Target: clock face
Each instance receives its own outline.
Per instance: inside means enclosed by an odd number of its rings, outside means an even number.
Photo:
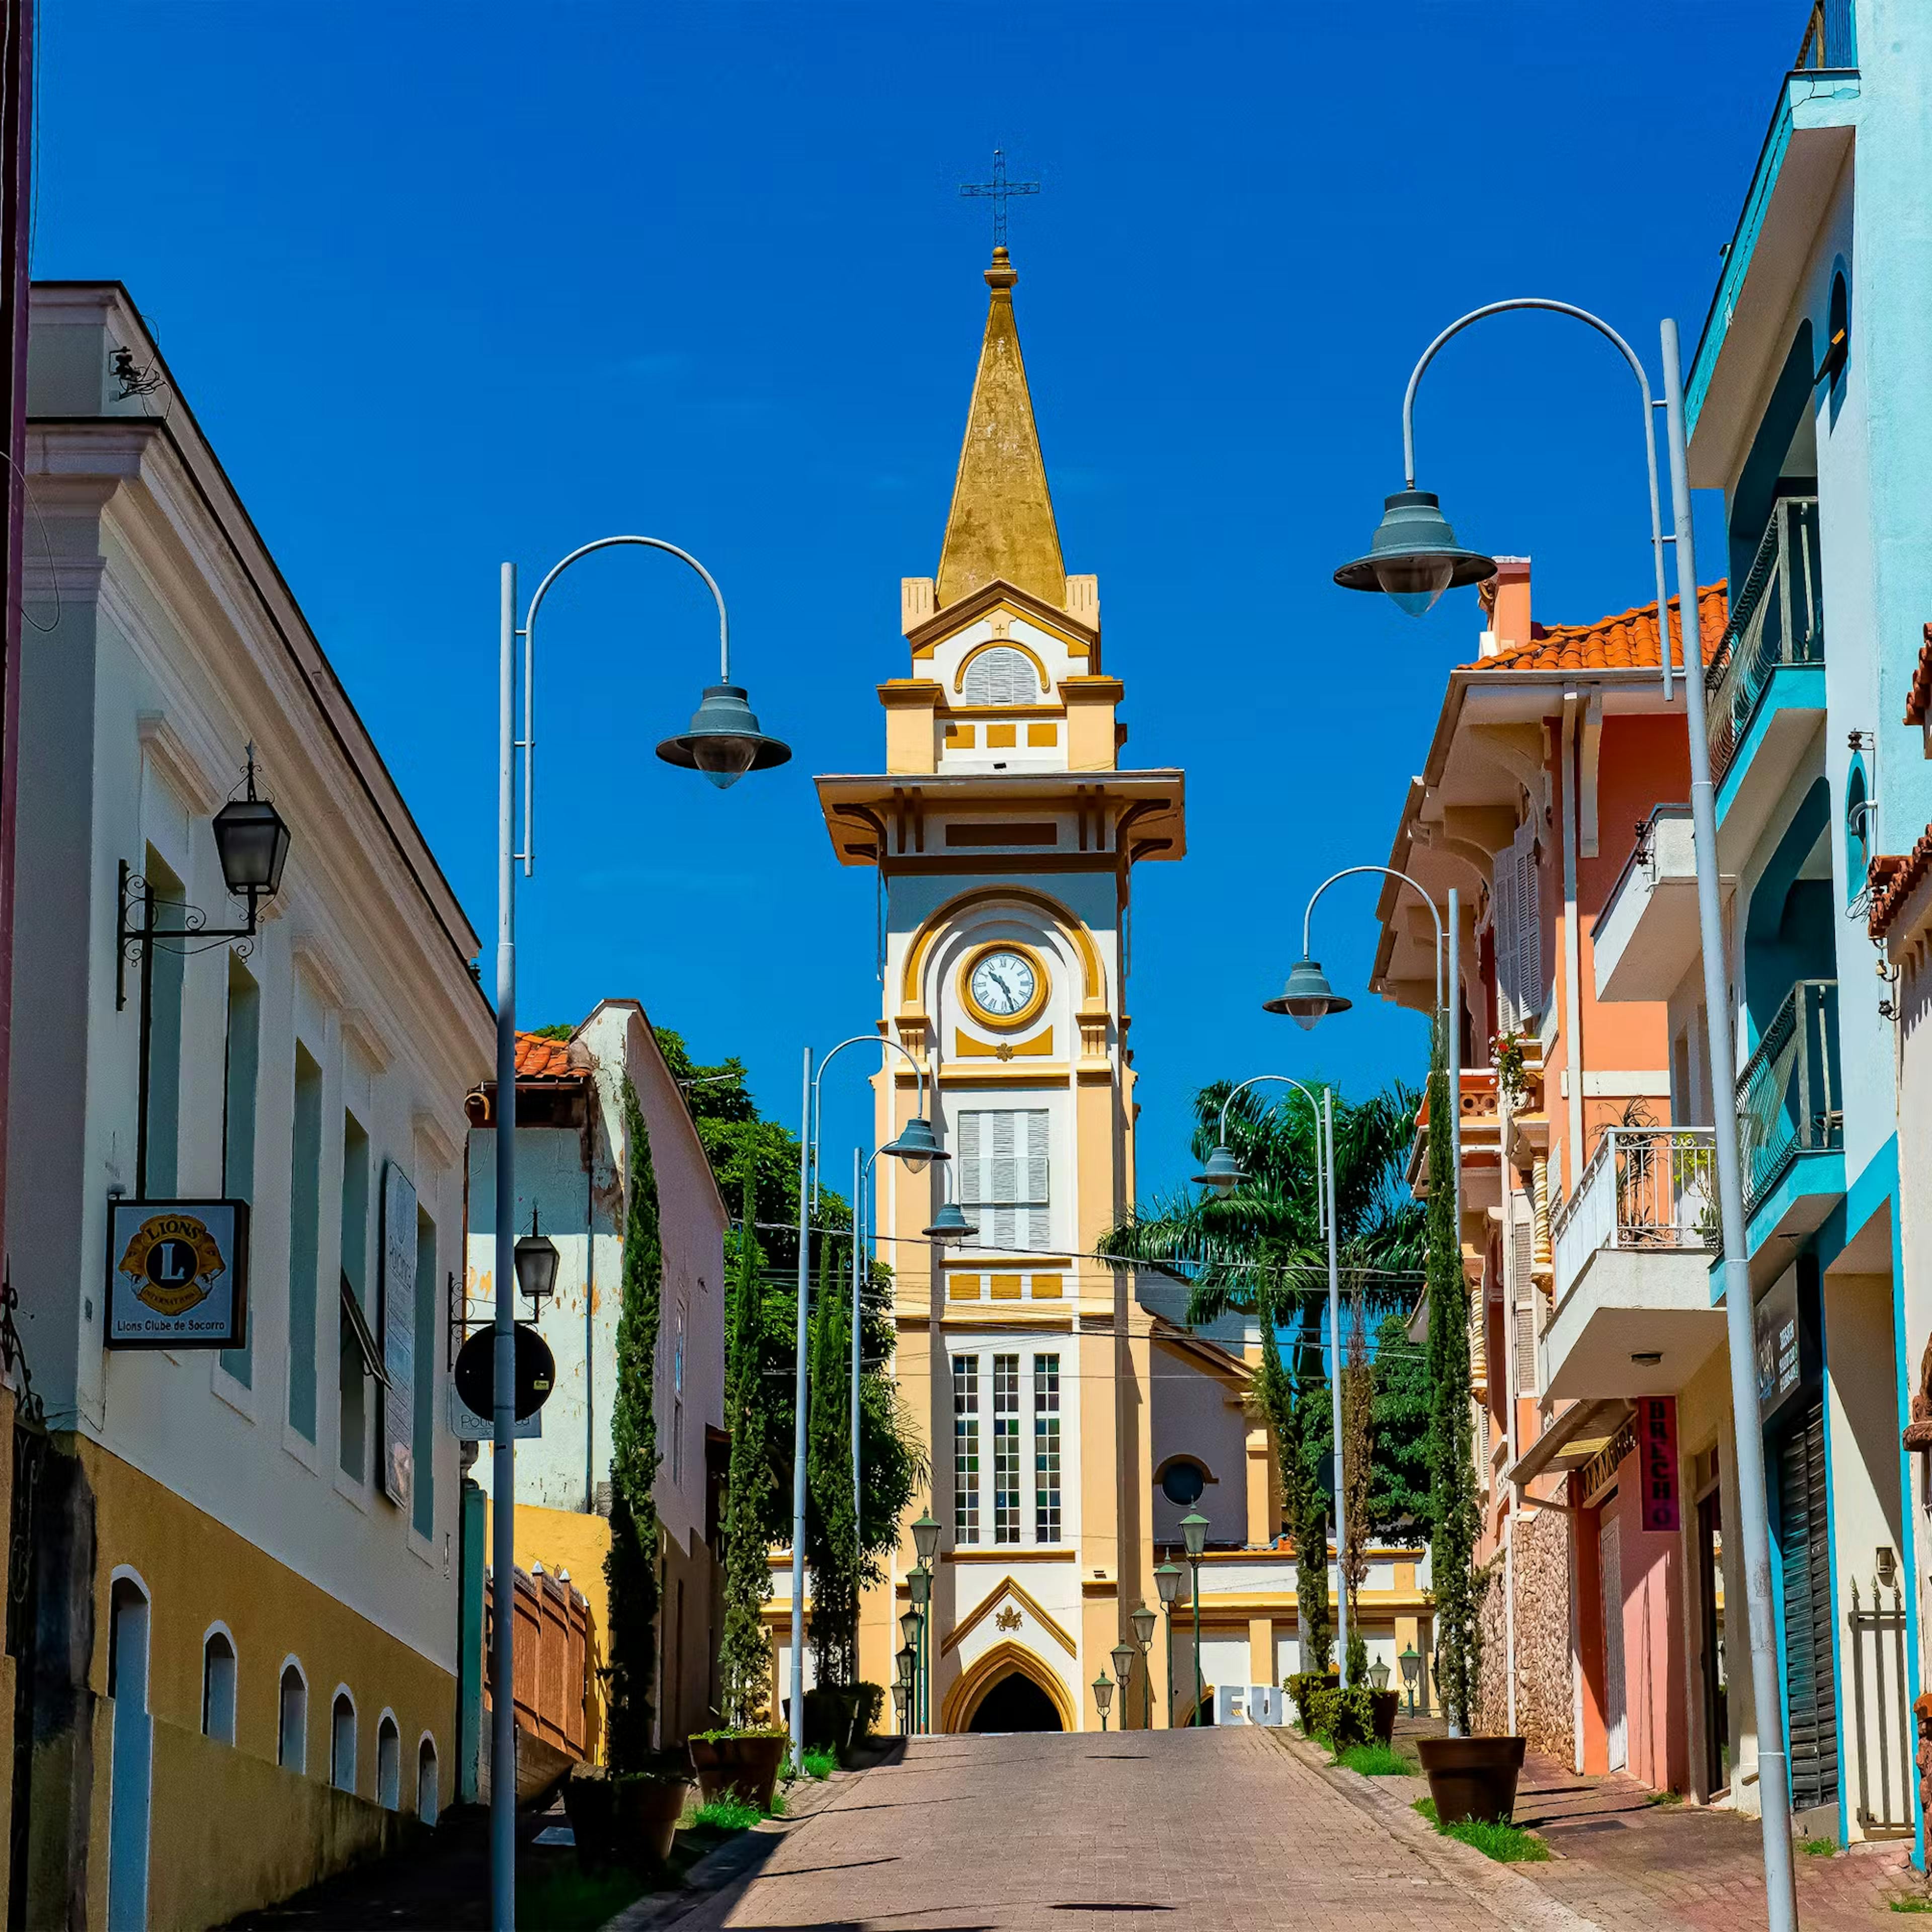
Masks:
[[[1003,950],[987,954],[974,967],[968,984],[972,998],[986,1013],[999,1018],[1010,1017],[1022,1012],[1034,998],[1036,984],[1034,968],[1024,956],[1016,952]]]

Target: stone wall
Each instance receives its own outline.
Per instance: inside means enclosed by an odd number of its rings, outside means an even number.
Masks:
[[[1574,1712],[1570,1656],[1570,1519],[1561,1511],[1547,1510],[1518,1517],[1515,1527],[1516,1728],[1534,1748],[1569,1763],[1574,1755]],[[1504,1559],[1500,1550],[1487,1567],[1490,1580],[1482,1603],[1483,1668],[1477,1728],[1498,1735],[1508,1730]]]

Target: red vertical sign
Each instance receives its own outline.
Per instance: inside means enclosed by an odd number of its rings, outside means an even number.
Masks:
[[[1638,1446],[1642,1484],[1642,1526],[1646,1531],[1676,1532],[1681,1528],[1678,1486],[1677,1432],[1674,1396],[1644,1396],[1637,1400]]]

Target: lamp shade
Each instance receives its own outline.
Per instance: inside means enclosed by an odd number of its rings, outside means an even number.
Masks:
[[[1305,1030],[1311,1030],[1324,1015],[1348,1010],[1353,1002],[1334,992],[1318,962],[1306,956],[1295,964],[1288,976],[1282,995],[1264,1003],[1264,1011],[1292,1016]]]
[[[950,1160],[950,1154],[939,1145],[930,1124],[922,1116],[915,1116],[908,1120],[894,1139],[878,1150],[880,1153],[898,1159],[914,1174],[922,1171],[929,1161]]]
[[[1201,1173],[1194,1177],[1196,1184],[1225,1198],[1247,1176],[1232,1150],[1224,1144],[1216,1146]]]
[[[1124,1688],[1130,1682],[1136,1653],[1133,1645],[1124,1640],[1114,1646],[1110,1653],[1116,1681]]]
[[[1346,589],[1387,592],[1407,612],[1420,617],[1450,588],[1485,580],[1496,574],[1493,559],[1460,546],[1433,493],[1408,489],[1385,497],[1384,512],[1367,554],[1335,572],[1334,582]]]
[[[1192,1511],[1182,1520],[1180,1526],[1186,1552],[1190,1559],[1199,1558],[1204,1552],[1209,1522],[1197,1511]]]
[[[938,1550],[942,1526],[932,1515],[928,1508],[911,1525],[910,1528],[916,1551],[922,1564],[929,1565]]]
[[[909,1648],[914,1644],[921,1620],[920,1614],[916,1610],[909,1610],[901,1616],[898,1620],[903,1642]]]
[[[956,1245],[974,1238],[980,1231],[976,1225],[968,1222],[957,1203],[948,1201],[935,1214],[933,1222],[922,1231],[926,1237],[946,1245]]]
[[[1150,1646],[1153,1640],[1157,1621],[1156,1612],[1142,1602],[1131,1615],[1130,1620],[1134,1628],[1136,1640],[1144,1652]]]
[[[792,754],[788,745],[761,734],[758,718],[748,706],[745,688],[728,683],[706,687],[686,734],[663,740],[657,748],[657,754],[667,763],[699,771],[722,790],[729,788],[748,771],[770,768],[788,762]]]
[[[1094,1680],[1092,1688],[1097,1710],[1104,1719],[1109,1712],[1114,1685],[1103,1670]]]
[[[917,1566],[908,1574],[908,1582],[910,1600],[916,1610],[922,1612],[930,1601],[932,1577],[930,1571],[923,1566]]]
[[[278,890],[290,843],[290,830],[271,802],[252,796],[252,779],[248,798],[229,800],[214,815],[212,827],[226,887],[232,896],[271,896]]]
[[[907,1727],[907,1717],[910,1695],[910,1682],[896,1679],[892,1688],[892,1699],[900,1730],[903,1733]]]
[[[908,1643],[896,1653],[896,1678],[898,1684],[902,1689],[910,1687],[916,1665],[916,1652]]]
[[[550,1240],[535,1230],[518,1239],[514,1249],[514,1267],[518,1284],[540,1315],[544,1303],[554,1292],[560,1258],[558,1249]]]
[[[1168,1562],[1156,1567],[1154,1574],[1158,1594],[1163,1605],[1172,1606],[1178,1599],[1180,1586],[1185,1574],[1180,1565]]]
[[[1370,1666],[1367,1674],[1372,1688],[1378,1692],[1386,1690],[1390,1676],[1390,1667],[1385,1661],[1378,1660]]]
[[[1405,1682],[1412,1690],[1419,1681],[1421,1658],[1412,1642],[1400,1654],[1398,1660]]]

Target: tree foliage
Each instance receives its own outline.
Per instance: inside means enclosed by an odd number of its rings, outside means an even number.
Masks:
[[[1372,1360],[1374,1456],[1370,1484],[1368,1516],[1377,1534],[1387,1537],[1407,1530],[1427,1537],[1432,1523],[1429,1441],[1432,1404],[1426,1348],[1409,1340],[1406,1318],[1393,1312],[1384,1317],[1376,1331]]]
[[[724,1610],[719,1657],[721,1697],[725,1721],[738,1727],[754,1725],[766,1715],[769,1705],[770,1655],[761,1612],[772,1592],[766,1526],[771,1518],[774,1472],[769,1458],[770,1430],[764,1417],[770,1394],[762,1374],[765,1307],[761,1253],[756,1236],[753,1184],[748,1173],[742,1180],[740,1225],[732,1237],[732,1288],[727,1334],[726,1426],[730,1438],[729,1470],[723,1515]]]
[[[862,1556],[857,1546],[850,1438],[849,1268],[839,1265],[844,1250],[835,1240],[821,1240],[808,1377],[807,1559],[812,1576],[811,1635],[821,1687],[851,1684],[857,1681],[857,1630]]]
[[[623,1252],[612,1419],[610,1546],[605,1558],[608,1629],[606,1724],[609,1762],[615,1772],[642,1768],[652,1751],[652,1697],[656,1666],[658,1530],[652,1490],[659,1463],[654,1405],[653,1372],[661,1318],[662,1254],[658,1204],[647,1129],[634,1088],[627,1076],[621,1094],[626,1145]]]
[[[1368,1351],[1365,1298],[1358,1292],[1351,1298],[1345,1361],[1342,1370],[1342,1402],[1344,1445],[1346,1542],[1340,1554],[1340,1572],[1348,1606],[1348,1645],[1346,1679],[1351,1685],[1362,1683],[1367,1666],[1367,1652],[1360,1621],[1360,1592],[1368,1573],[1368,1547],[1372,1528],[1370,1496],[1375,1454],[1373,1376]]]

